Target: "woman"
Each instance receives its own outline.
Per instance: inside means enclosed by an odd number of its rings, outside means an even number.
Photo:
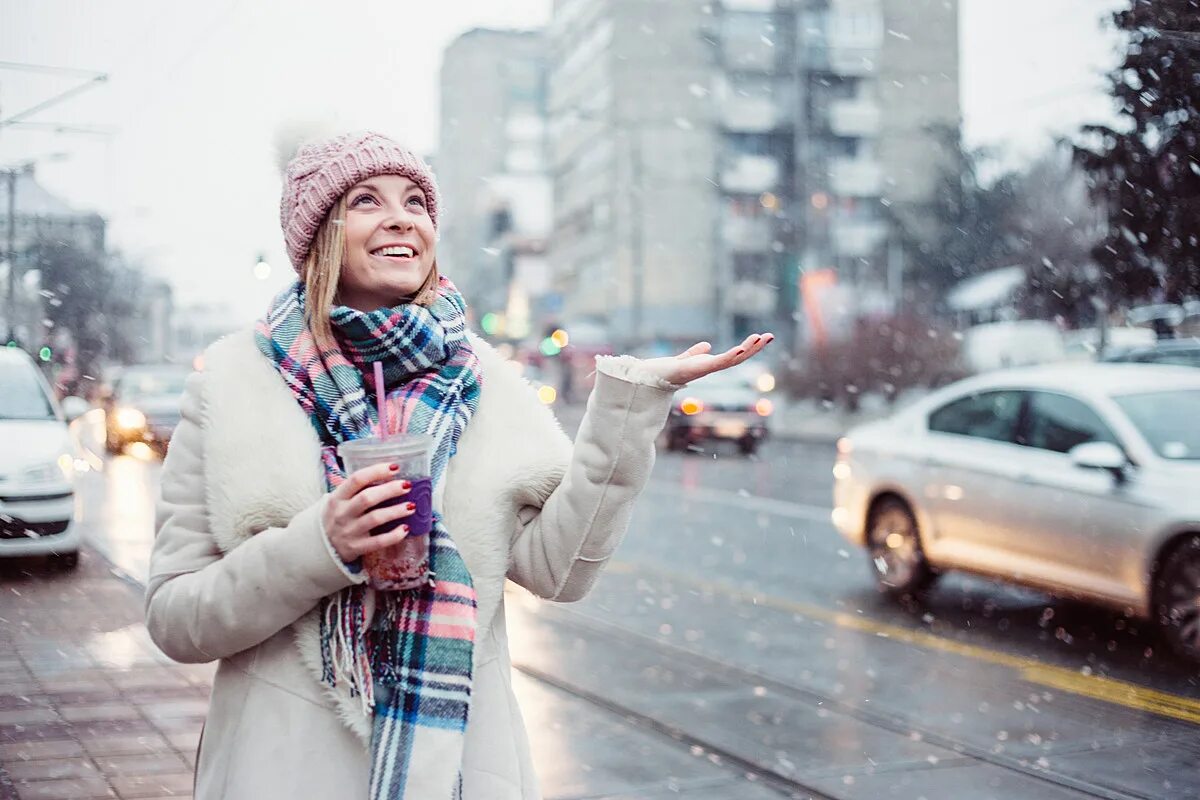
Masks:
[[[288,252],[299,275],[253,330],[229,336],[206,350],[203,372],[191,376],[163,475],[157,532],[147,592],[147,627],[167,656],[182,662],[220,661],[197,763],[196,799],[377,798],[528,800],[540,797],[523,726],[511,688],[503,603],[506,577],[547,600],[570,601],[584,597],[624,533],[635,498],[645,485],[673,392],[688,381],[754,356],[773,337],[757,335],[718,357],[702,342],[674,359],[600,358],[596,384],[574,446],[530,389],[493,349],[466,329],[464,300],[436,266],[439,195],[428,165],[388,138],[366,132],[304,146],[288,166],[280,215]],[[406,485],[384,464],[346,475],[335,453],[338,443],[371,434],[377,422],[372,366],[382,360],[391,428],[430,435],[436,441],[429,586],[383,593],[367,589],[361,558],[404,539],[406,527],[372,537],[372,529],[410,516]]]

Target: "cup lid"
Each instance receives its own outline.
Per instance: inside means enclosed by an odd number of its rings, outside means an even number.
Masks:
[[[404,457],[429,453],[433,449],[434,441],[432,437],[424,434],[398,433],[382,439],[374,436],[365,437],[340,443],[337,448],[339,455],[354,454],[379,456],[385,454],[393,454],[397,457]]]

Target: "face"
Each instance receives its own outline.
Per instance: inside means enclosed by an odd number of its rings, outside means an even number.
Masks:
[[[371,177],[355,185],[346,193],[346,216],[344,224],[345,256],[338,284],[338,302],[362,312],[395,305],[403,299],[412,297],[423,284],[435,263],[436,245],[434,228],[427,209],[427,200],[422,190],[408,178],[392,175]]]

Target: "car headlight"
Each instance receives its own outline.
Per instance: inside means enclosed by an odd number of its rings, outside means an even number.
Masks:
[[[129,431],[139,429],[145,426],[146,419],[144,414],[140,411],[134,408],[121,408],[116,411],[115,418],[116,424],[118,428]]]
[[[63,459],[71,460],[65,453],[56,461],[41,463],[25,468],[20,475],[23,480],[34,484],[55,482],[65,477],[69,481],[73,473],[73,463],[70,467],[72,471],[69,475],[63,465]]]
[[[764,393],[769,393],[775,389],[776,383],[774,376],[770,372],[765,372],[756,377],[755,385],[758,391]]]

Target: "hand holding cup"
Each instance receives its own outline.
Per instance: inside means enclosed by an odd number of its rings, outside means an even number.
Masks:
[[[395,480],[398,464],[374,464],[351,473],[346,480],[331,492],[322,516],[325,532],[332,546],[342,560],[349,563],[365,555],[398,544],[408,535],[408,526],[402,524],[386,532],[374,534],[375,530],[410,516],[416,511],[415,504],[400,501],[412,488],[408,481]]]

